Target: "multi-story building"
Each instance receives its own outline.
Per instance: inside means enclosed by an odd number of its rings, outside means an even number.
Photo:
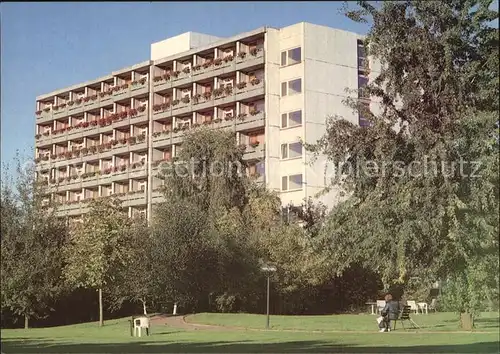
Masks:
[[[60,212],[71,217],[78,217],[87,210],[86,203],[93,198],[115,194],[121,197],[131,216],[141,212],[151,216],[152,205],[163,199],[158,189],[162,181],[156,177],[159,162],[174,158],[181,147],[185,131],[201,125],[234,130],[239,145],[246,145],[245,158],[248,163],[248,172],[280,194],[283,204],[298,203],[322,190],[325,184],[323,159],[310,164],[311,154],[304,149],[301,142],[314,142],[324,134],[326,117],[337,114],[357,124],[364,124],[363,118],[342,103],[347,96],[346,89],[359,89],[370,77],[360,35],[304,22],[279,29],[265,27],[229,38],[222,38],[190,32],[152,44],[150,60],[112,73],[103,77],[39,96],[36,102],[36,159],[38,176],[46,179],[56,199],[62,203]],[[330,205],[336,202],[336,195],[330,195],[324,202]]]

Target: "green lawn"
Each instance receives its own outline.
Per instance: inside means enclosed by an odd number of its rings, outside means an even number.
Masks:
[[[298,316],[271,316],[270,325],[271,329],[284,330],[329,331],[373,331],[377,325],[375,321],[377,316],[366,314],[356,315],[351,315]],[[185,317],[186,321],[194,323],[238,327],[261,329],[265,327],[266,315],[241,314],[201,313]],[[453,313],[430,313],[427,315],[412,315],[411,318],[420,326],[422,331],[460,331],[458,315]],[[499,331],[499,312],[481,313],[476,322],[476,327],[475,331],[485,332]],[[397,323],[397,329],[402,327]]]
[[[219,331],[185,331],[158,325],[152,328],[153,333],[151,337],[133,338],[129,336],[128,318],[108,321],[104,328],[98,328],[96,323],[91,323],[59,327],[24,330],[2,330],[2,353],[45,353],[49,352],[70,353],[131,353],[200,352],[329,352],[400,353],[404,352],[447,353],[453,352],[464,353],[499,353],[498,314],[485,315],[478,324],[484,331],[489,330],[497,333],[445,333],[446,328],[456,329],[455,322],[443,322],[443,327],[439,327],[438,322],[453,318],[452,314],[440,314],[433,317],[435,322],[431,321],[431,314],[426,321],[434,323],[435,330],[441,329],[441,333],[421,333],[398,331],[387,333],[316,333],[268,331],[239,331],[235,330]],[[342,322],[357,326],[362,324],[364,329],[376,330],[375,316],[365,315],[341,315],[337,316],[271,316],[273,328],[298,328],[304,330],[322,329],[327,330],[339,329]],[[241,325],[249,327],[262,328],[265,323],[265,316],[241,315],[200,314],[187,317],[190,321],[208,319],[223,321],[230,325]],[[425,322],[422,318],[415,316],[418,324]],[[347,330],[352,330],[350,326],[345,326]]]

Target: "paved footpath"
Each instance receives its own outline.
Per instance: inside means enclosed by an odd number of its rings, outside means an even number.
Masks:
[[[151,317],[151,325],[166,325],[170,327],[182,329],[189,331],[194,331],[198,330],[207,331],[255,331],[260,332],[264,331],[271,332],[309,333],[351,333],[355,334],[378,333],[378,331],[338,331],[332,330],[328,331],[310,330],[280,329],[270,329],[268,330],[264,329],[248,328],[232,326],[222,326],[191,323],[186,321],[185,316],[159,315]],[[434,333],[439,334],[472,334],[476,333],[487,334],[498,334],[498,332],[486,331],[477,332],[457,331],[437,331],[415,330],[408,330],[406,331],[397,331],[398,333],[415,334],[429,334]]]

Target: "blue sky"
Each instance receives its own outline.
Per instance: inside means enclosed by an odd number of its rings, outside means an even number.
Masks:
[[[151,43],[189,31],[200,32],[222,37],[227,37],[263,26],[281,27],[304,21],[366,34],[367,27],[350,21],[339,13],[342,2],[153,2],[94,3],[90,2],[40,3],[19,3],[1,3],[1,162],[11,162],[18,148],[24,156],[31,156],[34,144],[35,124],[35,99],[37,95],[103,76],[111,72],[149,59]]]

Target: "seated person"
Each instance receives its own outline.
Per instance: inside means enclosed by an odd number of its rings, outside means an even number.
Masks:
[[[386,305],[381,312],[383,319],[379,324],[380,332],[386,332],[390,331],[391,326],[390,321],[398,318],[399,314],[399,304],[397,301],[393,301],[391,293],[385,296]]]

